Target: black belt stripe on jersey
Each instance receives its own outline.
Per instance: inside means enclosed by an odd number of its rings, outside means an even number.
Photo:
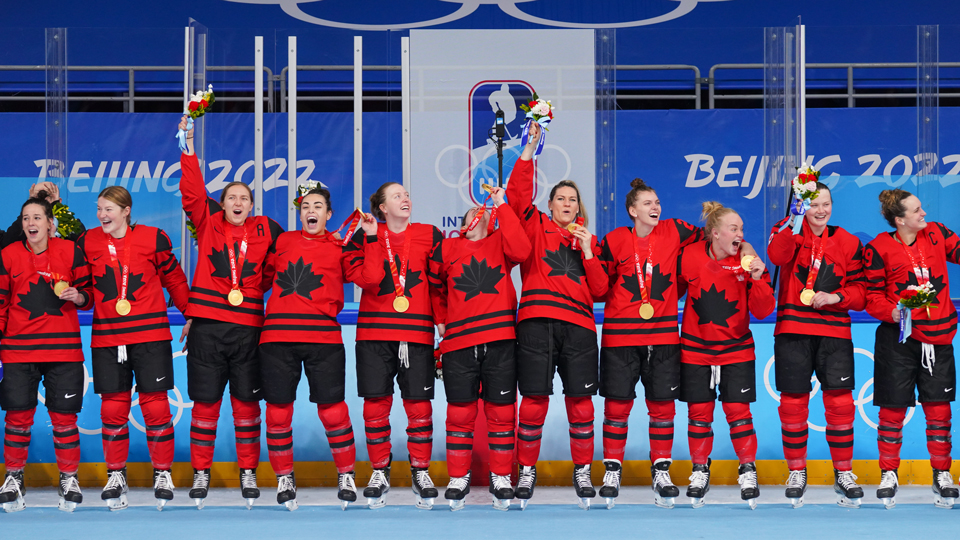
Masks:
[[[515,319],[515,310],[501,310],[459,320],[448,323],[446,327],[448,331],[460,326],[466,325],[474,322],[492,319],[495,318],[509,316]]]
[[[529,300],[521,302],[519,307],[521,311],[528,307],[536,306],[551,307],[557,308],[572,312],[578,315],[588,317],[593,319],[592,311],[586,311],[581,308],[547,300]]]
[[[91,331],[93,336],[102,336],[123,334],[134,333],[144,331],[169,329],[169,324],[165,319],[163,322],[147,325],[143,325],[124,328],[95,328]]]
[[[681,332],[681,338],[703,345],[711,346],[734,345],[746,342],[752,340],[752,333],[749,331],[741,337],[728,340],[706,340],[692,335],[685,332]]]
[[[653,334],[662,334],[677,333],[677,328],[676,324],[668,326],[649,328],[634,328],[608,329],[605,323],[602,330],[603,335],[630,335]]]
[[[934,330],[918,329],[918,333],[919,332],[926,336],[930,337],[949,334],[954,332],[958,329],[956,323],[949,325],[949,327],[938,330]]]
[[[834,327],[850,327],[851,323],[849,316],[846,317],[846,320],[837,320],[839,321],[817,319],[812,317],[808,317],[789,315],[778,313],[777,318],[778,321],[788,321],[806,324],[813,324]]]
[[[25,351],[48,350],[81,350],[81,343],[69,344],[47,344],[25,345],[12,345],[4,343],[5,344],[0,344],[0,350],[11,351]]]
[[[452,338],[464,336],[489,330],[493,330],[503,328],[511,328],[515,326],[515,324],[513,320],[504,321],[465,329],[455,332],[450,332],[448,328],[445,338]]]
[[[819,316],[845,319],[849,320],[849,314],[846,312],[833,312],[816,309],[810,306],[791,304],[781,304],[778,308],[778,312],[788,309],[799,312],[819,315]]]
[[[136,314],[126,316],[110,317],[94,317],[93,322],[94,326],[105,324],[112,324],[138,321],[162,317],[166,319],[167,315],[166,311],[157,311],[159,312]]]
[[[365,323],[357,322],[357,329],[372,329],[395,330],[426,332],[433,333],[434,331],[433,325],[427,326],[419,326],[396,324],[370,323]]]
[[[957,318],[957,313],[955,310],[951,315],[947,317],[943,317],[935,320],[921,320],[913,321],[914,326],[934,325],[938,324],[942,324],[946,321],[955,321]]]
[[[271,313],[266,316],[265,321],[280,319],[305,320],[320,320],[337,322],[337,317],[323,314],[295,313]]]
[[[551,296],[563,299],[580,307],[592,313],[593,306],[582,302],[574,298],[556,291],[554,291],[547,289],[531,289],[522,291],[521,299],[534,295],[540,295]]]
[[[215,297],[227,301],[227,295],[214,290],[193,286],[191,289],[191,293],[197,293]],[[263,306],[264,302],[262,298],[255,298],[244,295],[243,302]]]
[[[189,299],[190,304],[218,309],[233,313],[239,313],[258,316],[262,316],[263,314],[262,308],[260,309],[237,307],[231,306],[225,303],[218,303],[206,300],[194,298]]]
[[[751,342],[746,344],[731,347],[720,350],[705,348],[695,347],[681,343],[681,349],[688,351],[712,356],[716,356],[752,349],[755,345]]]
[[[362,311],[358,313],[358,320],[377,318],[395,319],[418,320],[429,321],[432,325],[433,319],[432,315],[426,314],[409,313],[387,312],[378,312]]]
[[[25,340],[46,339],[50,338],[55,339],[80,339],[80,332],[70,332],[68,333],[39,333],[16,335],[4,335],[2,339],[5,340]]]
[[[640,318],[612,318],[604,317],[604,325],[611,324],[630,324],[651,325],[657,323],[671,323],[676,324],[678,320],[677,314],[672,316],[652,317],[651,319],[647,320]]]
[[[328,326],[306,325],[266,323],[262,328],[264,332],[271,331],[295,331],[324,332],[340,332],[341,328],[340,325],[332,326]]]

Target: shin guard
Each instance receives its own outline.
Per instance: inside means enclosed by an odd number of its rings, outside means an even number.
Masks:
[[[353,430],[348,408],[344,401],[332,404],[318,404],[318,415],[325,429],[325,432],[335,465],[339,473],[346,473],[354,470],[356,457],[356,448]]]

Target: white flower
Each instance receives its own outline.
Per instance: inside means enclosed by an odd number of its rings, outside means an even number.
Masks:
[[[542,100],[538,100],[537,104],[532,108],[532,112],[537,115],[544,116],[548,115],[551,108],[550,104]]]

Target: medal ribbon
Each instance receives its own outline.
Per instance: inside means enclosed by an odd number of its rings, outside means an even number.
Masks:
[[[409,253],[409,249],[412,239],[406,237],[403,247],[400,270],[398,271],[391,246],[388,230],[385,227],[383,236],[388,257],[391,274],[395,287],[395,293],[398,298],[404,296],[405,276],[408,265]]]
[[[48,252],[47,257],[47,262],[45,268],[38,264],[39,255],[33,253],[32,249],[27,248],[31,256],[34,267],[38,275],[52,279],[51,287],[60,281],[65,281],[62,275],[51,270],[50,255]]]
[[[228,241],[227,246],[231,272],[231,284],[232,290],[239,290],[239,277],[237,268],[239,267],[241,273],[245,260],[248,243],[248,234],[245,221],[243,226],[244,234],[240,246],[239,259],[236,259],[236,252],[234,246],[235,240],[232,225],[225,223],[225,227],[227,232]]]
[[[634,259],[642,304],[650,304],[649,291],[646,285],[652,281],[652,272],[653,266],[652,262],[653,244],[652,239],[648,241],[648,253],[643,267],[641,267],[639,251],[640,251],[639,242],[639,238],[634,235],[635,260]]]
[[[356,227],[363,215],[359,209],[355,209],[348,217],[338,229],[332,232],[327,233],[332,236],[342,231],[345,227],[349,226],[346,230],[345,236],[339,241],[333,240],[342,246],[346,246],[349,242]]]
[[[812,290],[822,264],[825,243],[822,237],[814,237],[814,245],[811,254],[811,261],[807,279],[805,285],[805,289]]]
[[[130,242],[132,234],[132,229],[128,228],[129,233],[126,237],[122,265],[117,256],[117,250],[112,237],[107,234],[108,249],[111,258],[111,262],[118,265],[118,270],[121,276],[121,283],[120,292],[118,300],[125,300],[127,295],[128,287],[129,270],[130,260],[130,254],[132,250],[126,243]]]
[[[477,227],[487,210],[486,204],[490,201],[491,196],[489,193],[479,207],[480,208],[475,214],[469,225],[461,228],[461,236],[471,231]],[[491,209],[491,213],[487,228],[488,235],[493,233],[497,216],[497,207],[493,206]]]
[[[918,265],[909,246],[903,241],[898,232],[894,234],[903,247],[909,259],[919,285],[929,282],[929,270],[925,262],[925,258],[920,244],[917,244],[917,249],[920,255],[920,264]]]

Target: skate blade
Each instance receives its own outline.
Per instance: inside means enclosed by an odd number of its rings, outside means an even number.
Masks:
[[[383,496],[379,497],[373,498],[367,498],[368,508],[371,509],[378,509],[383,507],[387,504]]]
[[[948,509],[952,509],[955,503],[955,498],[946,498],[938,496],[935,496],[935,507],[939,508]]]
[[[341,500],[340,503],[341,510],[346,511],[351,501]]]
[[[193,500],[198,510],[202,510],[204,507],[205,499],[203,498],[194,498]]]
[[[889,498],[881,498],[881,501],[886,509],[893,509],[896,505],[895,498],[891,497]]]
[[[606,497],[604,498],[606,505],[607,509],[613,509],[615,506],[615,502],[616,498],[614,497]]]
[[[128,508],[128,500],[126,494],[121,494],[120,498],[107,499],[106,502],[110,511],[119,511]]]
[[[520,499],[520,503],[521,511],[525,510],[530,501],[529,499]]]
[[[508,511],[510,507],[511,503],[511,499],[499,499],[493,496],[492,501],[493,509],[501,511]]]
[[[593,499],[587,498],[579,498],[578,501],[578,505],[581,509],[585,510],[589,510],[591,506],[591,500]]]
[[[655,505],[661,508],[670,509],[674,508],[675,504],[675,497],[665,497],[655,496]]]
[[[755,510],[757,507],[757,500],[755,499],[749,499],[747,502],[749,507],[751,510]]]
[[[77,508],[78,503],[65,500],[61,498],[58,503],[58,510],[66,512],[71,513]]]
[[[299,506],[295,498],[282,503],[290,512],[297,510]]]
[[[257,499],[255,498],[245,498],[245,505],[248,510],[252,509]]]
[[[18,496],[18,498],[14,501],[3,503],[2,506],[3,510],[7,513],[11,513],[21,511],[25,509],[25,503],[22,497]]]
[[[164,499],[158,499],[156,500],[157,504],[157,510],[162,512],[165,506],[169,501],[170,500]]]
[[[801,508],[804,504],[804,500],[803,496],[798,498],[791,498],[789,499],[793,509]]]
[[[705,502],[704,498],[700,497],[694,497],[690,499],[691,501],[692,508],[700,508],[704,506]]]
[[[859,498],[851,499],[843,496],[839,496],[837,502],[838,506],[845,508],[856,509],[861,507],[861,499]]]
[[[431,510],[433,507],[436,498],[423,498],[417,495],[416,505],[415,503],[416,508],[424,510]]]
[[[454,499],[449,500],[450,511],[457,511],[462,510],[465,506],[465,500],[463,499],[458,500]]]

